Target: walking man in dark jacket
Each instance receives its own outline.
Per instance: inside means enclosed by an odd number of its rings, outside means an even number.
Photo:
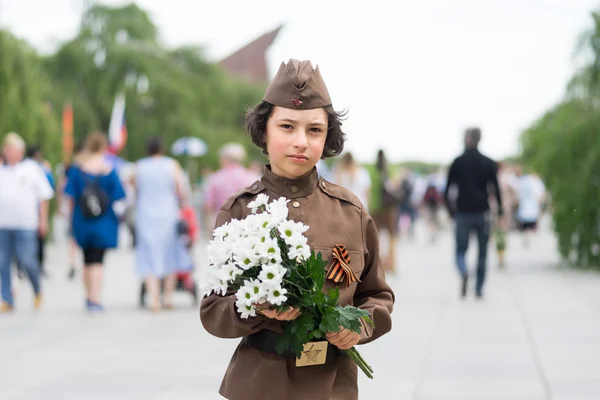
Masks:
[[[444,195],[449,214],[455,219],[456,237],[456,263],[462,279],[461,286],[461,298],[466,296],[468,280],[468,274],[465,257],[469,242],[469,236],[471,232],[475,232],[478,242],[478,260],[477,264],[475,293],[477,298],[482,298],[486,271],[487,247],[490,234],[490,220],[488,199],[489,195],[488,190],[492,188],[499,204],[499,214],[502,210],[502,202],[497,177],[497,163],[479,152],[478,145],[481,138],[481,129],[474,127],[466,130],[464,138],[465,142],[465,152],[454,160],[449,170],[447,184]],[[457,196],[450,200],[450,192],[453,186],[458,188]]]

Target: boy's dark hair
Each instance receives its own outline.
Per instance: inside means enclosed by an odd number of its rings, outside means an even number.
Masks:
[[[255,107],[247,111],[245,122],[247,131],[250,135],[253,143],[263,149],[263,154],[268,154],[266,147],[265,138],[267,122],[275,106],[270,103],[263,101]],[[330,106],[323,107],[328,115],[328,131],[323,153],[321,158],[323,159],[339,155],[344,149],[345,134],[342,130],[342,121],[346,118],[347,111],[337,112]]]
[[[162,153],[163,150],[163,146],[161,138],[157,136],[153,136],[148,139],[146,143],[146,153],[151,156],[158,155],[156,154]]]

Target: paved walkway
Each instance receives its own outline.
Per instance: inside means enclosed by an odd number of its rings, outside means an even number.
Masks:
[[[458,280],[451,260],[452,240],[447,232],[434,248],[426,243],[418,230],[416,241],[401,242],[399,273],[389,279],[397,295],[393,332],[362,349],[362,353],[375,369],[375,380],[360,379],[361,399],[460,400],[500,399],[523,400],[583,400],[600,399],[600,274],[559,269],[554,240],[549,232],[543,232],[526,252],[516,236],[509,237],[508,267],[501,271],[491,262],[485,300],[477,301],[471,296],[464,301],[458,300]],[[48,248],[48,265],[53,277],[45,285],[46,308],[38,314],[32,310],[31,292],[25,281],[18,284],[18,310],[14,315],[0,316],[0,400],[161,399],[220,399],[216,392],[236,341],[216,339],[204,332],[190,298],[181,292],[176,298],[177,310],[156,315],[137,309],[138,283],[132,271],[132,252],[125,248],[108,256],[105,296],[108,313],[93,317],[84,314],[82,284],[66,280],[66,248],[60,244]],[[470,250],[469,259],[474,260],[474,247]]]

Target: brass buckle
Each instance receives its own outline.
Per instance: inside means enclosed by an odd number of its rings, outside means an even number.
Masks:
[[[310,342],[304,345],[304,348],[302,352],[301,357],[296,359],[296,367],[303,367],[308,366],[321,365],[325,364],[327,355],[328,345],[328,341],[318,341],[316,342]]]

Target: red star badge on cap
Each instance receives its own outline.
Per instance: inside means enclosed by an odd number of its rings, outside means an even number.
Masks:
[[[304,103],[298,98],[293,98],[295,99],[292,99],[293,104],[297,107],[301,105],[302,104]]]

